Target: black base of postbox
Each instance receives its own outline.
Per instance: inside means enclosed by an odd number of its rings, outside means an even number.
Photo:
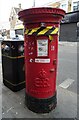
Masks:
[[[3,81],[4,85],[14,92],[16,92],[23,89],[24,87],[25,89],[25,81],[20,82],[22,83],[14,84],[10,83],[9,81],[3,78]]]
[[[55,109],[55,108],[57,104],[56,92],[55,95],[53,97],[46,99],[38,99],[31,96],[29,96],[26,92],[25,99],[25,103],[29,110],[30,110],[36,113],[48,113],[52,110]]]

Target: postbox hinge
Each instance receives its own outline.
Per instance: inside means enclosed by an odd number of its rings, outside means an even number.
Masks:
[[[57,64],[57,60],[55,58],[53,61],[54,66],[55,65]]]

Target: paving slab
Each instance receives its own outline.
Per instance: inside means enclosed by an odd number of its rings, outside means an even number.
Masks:
[[[4,118],[76,118],[77,116],[77,94],[74,93],[62,88],[58,86],[57,89],[57,106],[54,110],[49,113],[45,114],[38,114],[33,112],[29,110],[28,109],[25,104],[25,89],[22,90],[18,92],[13,92],[3,85],[2,94],[2,105],[3,109],[2,116]]]
[[[77,43],[79,42],[73,42],[63,41],[59,41],[58,44],[62,46],[73,46],[71,47],[76,46],[76,48],[78,44]]]

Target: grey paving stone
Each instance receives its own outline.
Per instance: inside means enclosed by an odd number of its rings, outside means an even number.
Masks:
[[[13,117],[18,118],[75,118],[77,115],[77,96],[76,94],[71,92],[67,90],[65,90],[59,87],[57,87],[57,105],[56,109],[49,113],[45,114],[37,114],[27,109],[27,106],[26,108],[24,101],[25,103],[25,91],[24,89],[16,93],[13,92],[9,90],[5,93],[3,91],[3,101],[2,103],[4,104],[2,104],[4,112],[3,117],[4,118],[15,118]]]

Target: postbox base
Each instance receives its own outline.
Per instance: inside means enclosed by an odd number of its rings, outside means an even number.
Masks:
[[[50,98],[46,99],[38,99],[31,96],[29,96],[26,92],[25,99],[25,103],[29,110],[30,110],[37,113],[48,113],[52,110],[55,109],[55,108],[57,104],[56,92],[55,95]]]

